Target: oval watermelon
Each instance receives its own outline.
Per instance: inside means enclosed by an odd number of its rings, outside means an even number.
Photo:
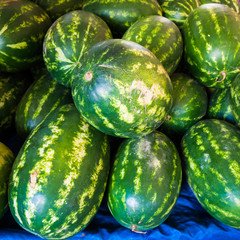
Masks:
[[[69,103],[73,102],[70,89],[61,85],[51,77],[46,69],[39,78],[34,82],[31,85],[25,93],[18,104],[16,111],[15,118],[15,125],[18,135],[25,139],[32,130],[51,112],[60,106]]]
[[[109,186],[107,194],[108,198],[108,206],[114,218],[122,225],[136,232],[149,230],[158,226],[168,217],[178,197],[181,185],[182,175],[181,161],[176,147],[168,137],[162,133],[156,131],[146,136],[135,139],[125,139],[120,146],[114,159],[114,162],[109,179]]]
[[[8,186],[9,178],[11,171],[13,163],[15,159],[14,155],[11,149],[1,142],[0,143],[0,219],[3,217],[7,209],[8,203]]]
[[[229,7],[221,4],[209,3],[196,8],[188,17],[184,24],[182,29],[184,42],[184,55],[189,71],[195,78],[208,87],[222,88],[229,87],[236,76],[240,71],[240,33],[239,29],[240,21],[240,15]]]
[[[206,119],[200,121],[190,128],[184,136],[182,140],[182,148],[184,159],[184,166],[189,184],[193,191],[196,197],[205,209],[215,218],[226,225],[236,228],[240,228],[240,177],[240,130],[235,126],[223,120],[213,119]]]
[[[96,213],[100,205],[105,191],[109,169],[109,146],[107,136],[94,128],[85,121],[73,104],[69,104],[58,108],[54,111],[32,131],[20,150],[13,166],[10,178],[9,191],[9,204],[11,212],[17,223],[22,227],[28,231],[43,238],[52,239],[62,239],[70,237],[84,229]]]
[[[168,75],[160,62],[154,54],[139,44],[130,41],[119,39],[110,39],[94,45],[84,54],[80,60],[82,64],[78,66],[73,73],[72,90],[73,99],[76,106],[82,115],[86,118],[88,122],[101,131],[112,136],[123,137],[136,137],[147,134],[159,127],[164,120],[172,105],[172,85]]]
[[[129,27],[135,22],[139,19],[147,16],[154,15],[162,15],[161,7],[156,0],[143,0],[139,1],[133,0],[123,0],[119,1],[113,0],[103,0],[99,1],[91,0],[86,0],[83,5],[82,9],[87,11],[92,12],[99,16],[107,23],[111,30],[115,38],[120,38]]]
[[[51,24],[51,20],[45,11],[40,7],[38,5],[27,0],[10,0],[8,1],[1,1],[0,6],[0,71],[14,72],[28,69],[31,65],[37,61],[42,58],[42,44],[44,36]]]
[[[208,103],[208,98],[207,93],[203,85],[198,82],[187,74],[183,73],[174,73],[171,77],[172,82],[173,86],[173,105],[165,120],[161,126],[160,125],[160,130],[164,132],[168,136],[175,140],[181,138],[184,133],[193,125],[198,121],[203,118],[207,111]]]

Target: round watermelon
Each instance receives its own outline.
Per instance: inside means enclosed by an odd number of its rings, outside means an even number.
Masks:
[[[164,17],[153,15],[155,16],[150,16],[140,19],[133,24],[123,35],[122,39],[129,40],[137,43],[143,46],[148,49],[155,54],[160,61],[167,72],[170,75],[175,71],[181,59],[183,50],[183,42],[181,33],[178,27],[170,20]]]
[[[43,46],[43,56],[45,64],[52,77],[61,84],[70,88],[71,84],[71,76],[72,72],[79,62],[79,60],[83,53],[91,46],[101,41],[112,38],[112,35],[110,30],[106,23],[99,17],[92,13],[80,10],[77,10],[67,13],[56,20],[51,26],[45,36]]]

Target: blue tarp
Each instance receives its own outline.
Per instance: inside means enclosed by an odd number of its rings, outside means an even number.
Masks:
[[[130,230],[123,227],[112,217],[110,212],[108,209],[105,196],[99,210],[91,222],[84,231],[68,239],[71,240],[88,240],[92,239],[96,240],[105,239],[114,240],[127,239],[140,240],[144,239],[151,240],[159,239],[163,240],[167,240],[171,239],[176,240],[188,240],[192,239],[201,240],[225,240],[229,238],[232,240],[240,240],[240,230],[229,227],[221,223],[209,215],[200,205],[185,180],[183,182],[179,197],[169,217],[158,227],[149,231],[145,234],[141,234],[133,232]],[[13,219],[9,211],[8,211],[0,222],[0,240],[36,240],[41,238],[35,236],[20,228]],[[10,138],[5,142],[15,153],[19,150],[20,142],[17,146],[15,136]],[[16,143],[11,146],[12,142]]]

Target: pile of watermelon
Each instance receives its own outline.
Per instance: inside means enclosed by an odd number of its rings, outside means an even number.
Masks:
[[[63,239],[72,237],[86,228],[98,211],[102,201],[107,200],[109,212],[118,223],[136,233],[143,233],[158,226],[166,220],[171,213],[179,196],[183,179],[187,181],[196,198],[206,211],[219,222],[236,229],[240,228],[240,33],[240,3],[236,0],[201,1],[195,0],[123,0],[119,1],[109,0],[62,1],[58,0],[2,0],[0,6],[0,219],[9,208],[17,224],[29,232],[45,239]],[[12,136],[19,141],[15,146],[16,154],[6,142]]]

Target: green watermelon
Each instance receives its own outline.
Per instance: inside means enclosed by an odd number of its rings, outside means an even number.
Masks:
[[[25,139],[28,135],[47,115],[58,107],[65,104],[73,102],[70,89],[65,87],[61,85],[51,77],[49,73],[45,69],[45,73],[41,74],[43,75],[33,83],[31,85],[25,93],[18,105],[16,110],[15,119],[15,125],[18,135]]]
[[[229,6],[230,7],[236,11],[238,14],[239,12],[239,1],[237,0],[200,0],[201,2],[201,4],[213,3],[217,3]]]
[[[184,42],[184,55],[189,71],[195,78],[208,87],[222,88],[229,87],[236,76],[240,71],[240,33],[239,29],[240,21],[240,15],[231,8],[222,4],[208,3],[196,8],[189,16],[185,22],[182,29]]]
[[[9,178],[11,171],[12,166],[15,159],[14,155],[11,149],[1,142],[0,143],[0,219],[3,217],[7,209],[8,203],[8,186]]]
[[[182,148],[184,159],[184,167],[189,184],[198,200],[205,209],[209,213],[215,218],[224,224],[236,228],[240,228],[240,144],[240,130],[235,126],[223,120],[213,119],[206,119],[200,121],[190,128],[184,136],[182,140]]]
[[[68,13],[57,19],[49,29],[44,39],[43,48],[43,57],[47,68],[53,78],[61,84],[70,88],[71,84],[71,76],[72,72],[78,64],[80,58],[85,51],[91,46],[101,41],[112,38],[111,32],[109,28],[105,22],[99,17],[92,13],[80,10],[76,10]]]
[[[9,191],[9,204],[11,212],[17,223],[26,230],[38,236],[48,239],[63,239],[68,238],[81,231],[86,227],[96,213],[102,200],[105,191],[109,169],[109,146],[107,136],[94,128],[85,121],[79,113],[73,104],[67,104],[58,108],[54,111],[32,131],[20,150],[13,166],[10,178]]]
[[[230,87],[230,102],[234,119],[235,119],[237,125],[240,126],[240,75],[239,73],[233,81],[232,85]]]
[[[162,12],[163,16],[167,18],[173,22],[181,29],[185,21],[191,12],[196,8],[200,6],[200,4],[199,0],[161,0],[163,1],[158,0],[162,9]]]
[[[168,217],[177,200],[181,185],[182,175],[181,161],[177,150],[175,146],[167,136],[160,132],[155,131],[148,135],[135,139],[125,139],[120,146],[114,159],[114,162],[109,179],[109,186],[107,194],[109,208],[114,218],[123,226],[137,232],[141,232],[149,230],[158,226]]]
[[[86,0],[83,5],[82,9],[87,11],[92,12],[99,16],[107,23],[111,30],[115,38],[117,37],[121,37],[128,28],[135,22],[141,18],[152,15],[162,15],[161,7],[156,0],[140,0],[142,1],[134,0],[123,0],[119,1],[113,0],[103,0],[99,1],[95,0]]]
[[[105,133],[113,136],[126,138],[137,137],[148,134],[158,128],[164,120],[172,105],[172,85],[169,77],[159,60],[153,53],[142,46],[134,42],[120,39],[109,39],[101,42],[93,46],[84,54],[80,60],[81,64],[73,71],[72,92],[74,102],[77,108],[87,121],[99,130]]]
[[[54,21],[58,18],[67,13],[74,10],[78,10],[82,8],[84,0],[64,0],[66,1],[58,0],[31,0],[36,3],[40,6],[47,12],[50,17],[52,21]]]
[[[171,77],[172,82],[173,86],[173,105],[163,124],[160,126],[160,130],[167,134],[167,135],[173,139],[178,137],[182,137],[183,134],[193,125],[198,121],[203,118],[207,111],[208,103],[208,98],[207,93],[204,87],[194,79],[190,76],[184,73],[174,73]]]
[[[1,141],[4,135],[8,133],[12,126],[14,126],[14,118],[17,107],[18,104],[27,89],[31,83],[31,79],[28,76],[29,73],[25,72],[20,72],[18,73],[0,73],[0,137]]]
[[[133,24],[123,35],[122,39],[129,40],[137,43],[143,46],[148,49],[155,54],[160,61],[167,72],[170,76],[175,71],[181,59],[183,50],[183,42],[181,33],[177,26],[171,21],[165,17],[159,16],[153,15],[155,16],[150,16],[140,19]]]
[[[208,110],[206,116],[208,118],[213,118],[225,120],[233,124],[235,124],[236,123],[233,115],[232,104],[231,99],[230,88],[219,88],[221,89],[217,89],[211,94],[208,105]]]
[[[1,1],[0,6],[0,71],[14,72],[27,69],[34,63],[38,60],[42,58],[42,44],[44,36],[51,24],[51,20],[45,11],[40,7],[38,5],[27,0],[10,0],[8,1]]]

